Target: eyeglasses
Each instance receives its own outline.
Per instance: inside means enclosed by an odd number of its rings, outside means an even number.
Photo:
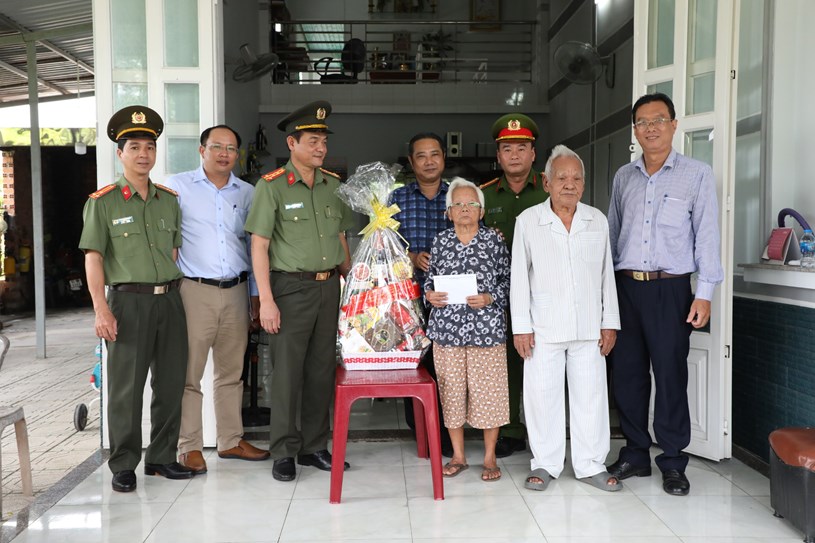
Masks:
[[[666,125],[672,121],[672,119],[666,118],[659,118],[648,121],[644,120],[637,121],[634,125],[635,129],[639,131],[644,131],[652,127],[659,129],[663,129]]]
[[[238,152],[238,148],[234,146],[230,145],[224,146],[217,143],[209,144],[206,147],[214,153],[219,154],[225,151],[229,155],[236,155]]]
[[[478,202],[453,202],[450,207],[452,208],[456,208],[460,210],[467,209],[479,209],[483,206]]]

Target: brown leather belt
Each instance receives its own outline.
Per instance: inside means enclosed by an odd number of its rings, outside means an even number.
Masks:
[[[134,293],[144,294],[159,295],[165,294],[178,286],[180,279],[177,279],[166,283],[158,284],[149,284],[129,283],[110,285],[109,289],[114,291]]]
[[[318,272],[288,272],[272,270],[272,273],[298,278],[302,280],[309,280],[324,281],[329,279],[337,272],[336,268],[330,270]]]
[[[672,274],[662,271],[650,271],[622,270],[618,270],[619,273],[632,278],[638,281],[651,281],[661,279],[671,279],[687,277],[691,274]]]
[[[193,277],[185,277],[185,279],[199,283],[217,287],[223,289],[231,288],[240,284],[248,280],[248,272],[242,272],[238,277],[223,280],[203,278]]]

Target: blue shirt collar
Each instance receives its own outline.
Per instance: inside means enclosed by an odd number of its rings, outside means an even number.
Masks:
[[[197,169],[193,175],[193,182],[205,181],[209,181],[204,170],[203,165],[200,165]],[[227,183],[223,188],[232,187],[237,186],[237,178],[233,172],[231,172]]]
[[[660,170],[667,168],[674,168],[677,157],[677,153],[675,149],[672,148],[671,152],[669,154]],[[643,155],[640,155],[635,164],[635,167],[647,175],[647,171],[644,163],[644,159]]]

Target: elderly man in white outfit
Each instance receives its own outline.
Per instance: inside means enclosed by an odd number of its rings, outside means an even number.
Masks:
[[[516,221],[512,257],[510,303],[515,345],[524,360],[524,410],[533,460],[525,488],[543,491],[551,479],[559,476],[563,470],[566,444],[564,378],[568,377],[572,463],[577,479],[605,491],[617,491],[623,484],[608,473],[604,464],[610,445],[605,356],[613,349],[620,321],[607,219],[599,210],[580,202],[585,185],[583,164],[578,155],[563,145],[554,148],[545,168],[545,189],[551,194],[549,199],[524,211]]]

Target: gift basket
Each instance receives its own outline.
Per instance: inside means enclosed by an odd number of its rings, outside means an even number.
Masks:
[[[421,292],[413,276],[413,267],[407,254],[406,243],[397,232],[399,224],[392,216],[400,211],[397,205],[387,206],[388,196],[394,186],[394,171],[383,163],[378,162],[358,167],[355,173],[336,192],[354,211],[370,216],[370,222],[362,231],[363,238],[354,253],[342,296],[338,333],[343,365],[349,370],[412,369],[417,367],[423,351],[431,345],[423,330],[423,314],[420,304]]]

